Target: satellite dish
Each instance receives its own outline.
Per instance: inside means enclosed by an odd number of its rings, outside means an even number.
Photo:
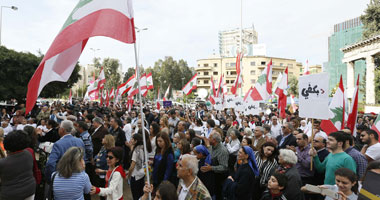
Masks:
[[[198,91],[198,97],[203,98],[201,99],[205,99],[207,97],[208,93],[208,91],[206,89],[202,88],[201,87]]]

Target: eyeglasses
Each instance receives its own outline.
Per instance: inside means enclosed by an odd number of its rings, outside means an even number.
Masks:
[[[106,158],[111,160],[112,159],[115,157],[111,156],[107,156]]]

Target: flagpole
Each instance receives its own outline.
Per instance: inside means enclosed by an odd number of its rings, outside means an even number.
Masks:
[[[136,70],[137,76],[138,87],[139,93],[139,99],[140,109],[142,130],[143,140],[144,151],[145,161],[146,169],[145,167],[147,178],[147,182],[150,187],[150,179],[149,170],[148,157],[147,150],[145,133],[144,116],[142,104],[141,92],[140,77],[139,67],[137,51],[136,42],[134,44],[135,60],[137,68]],[[149,192],[149,200],[151,200],[151,195]]]
[[[243,35],[243,14],[242,16],[243,8],[243,0],[241,0],[241,10],[240,15],[241,13],[240,19],[241,17],[240,30],[240,55],[239,60],[240,58],[240,64],[239,68],[243,69],[242,68],[242,58],[243,52],[242,54],[243,37],[242,39]],[[240,91],[240,97],[242,96],[243,88],[243,79],[241,84]],[[239,75],[238,73],[238,77],[242,72],[241,70]],[[237,83],[237,87],[239,84],[240,83]],[[236,80],[239,80],[239,76],[238,79]],[[236,89],[237,91],[237,88]]]

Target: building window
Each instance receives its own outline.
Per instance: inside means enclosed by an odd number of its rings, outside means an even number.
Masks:
[[[251,75],[255,75],[255,70],[251,70],[250,73]]]
[[[266,63],[267,62],[263,61],[262,60],[261,65],[266,65]]]
[[[202,66],[206,67],[210,66],[206,63]]]
[[[200,81],[198,79],[197,84],[200,84]]]
[[[198,64],[198,67],[200,67],[200,64]]]
[[[231,70],[230,75],[236,75],[237,74],[236,71],[232,71]]]
[[[290,68],[293,68],[293,64],[288,64],[289,69]]]
[[[230,80],[226,80],[226,83],[229,84],[230,82]]]
[[[206,76],[209,75],[209,72],[204,72],[205,77]]]
[[[204,80],[204,84],[208,84],[209,82],[209,80]]]
[[[251,79],[251,84],[255,84],[256,80],[255,82],[255,79]]]
[[[283,65],[283,63],[280,63],[281,68]]]
[[[217,67],[219,65],[216,63],[214,63],[214,67]]]
[[[200,72],[197,72],[198,75],[200,75]]]
[[[229,67],[229,63],[226,63],[226,67]]]
[[[230,67],[235,67],[236,65],[236,63],[230,63]]]
[[[251,62],[250,64],[251,66],[255,66],[256,65],[255,62]]]
[[[218,75],[218,72],[213,72],[213,75]]]

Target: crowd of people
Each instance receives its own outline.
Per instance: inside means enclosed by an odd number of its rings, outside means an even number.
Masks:
[[[321,188],[330,190],[339,195],[338,199],[357,200],[359,191],[368,171],[380,174],[380,151],[379,134],[370,128],[374,121],[374,116],[359,114],[355,134],[348,129],[326,134],[321,128],[320,121],[300,118],[297,113],[287,113],[284,119],[278,117],[275,109],[270,112],[246,116],[231,109],[217,111],[200,104],[194,109],[178,106],[166,107],[159,110],[149,104],[144,105],[142,117],[137,103],[128,110],[125,104],[112,104],[108,107],[102,106],[95,102],[81,102],[77,101],[73,104],[56,102],[35,106],[31,113],[25,114],[24,104],[20,104],[11,109],[3,108],[1,114],[0,143],[0,161],[1,199],[44,199],[48,198],[61,199],[90,199],[97,195],[100,199],[115,200],[132,198],[136,199],[148,199],[150,194],[155,199],[171,200],[198,199],[274,200],[333,199],[329,196],[323,196],[308,189],[307,185],[315,185]],[[131,194],[125,194],[125,184],[129,185]]]

